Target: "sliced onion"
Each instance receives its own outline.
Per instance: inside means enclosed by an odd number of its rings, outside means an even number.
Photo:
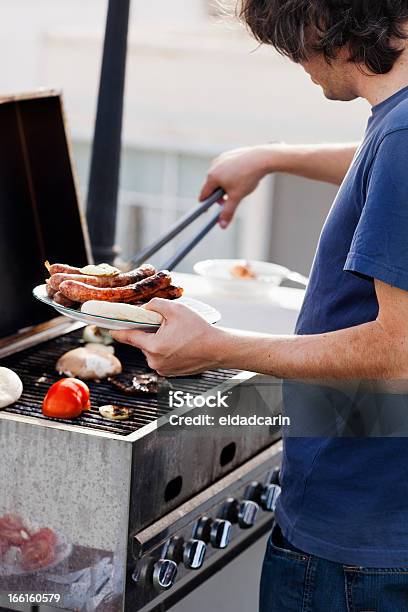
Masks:
[[[123,407],[111,405],[104,405],[106,406],[99,407],[99,411],[102,417],[111,420],[128,420],[132,413],[132,410],[126,407]]]

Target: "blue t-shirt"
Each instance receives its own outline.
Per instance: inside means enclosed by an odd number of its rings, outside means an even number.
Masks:
[[[296,334],[315,334],[347,328],[375,320],[378,310],[374,278],[408,291],[408,86],[373,108],[364,137],[337,195],[322,231],[304,301],[296,327]],[[408,567],[408,438],[398,436],[392,437],[285,437],[282,473],[282,492],[276,510],[276,517],[285,537],[297,548],[332,561],[369,567]],[[307,420],[307,398],[302,413]]]

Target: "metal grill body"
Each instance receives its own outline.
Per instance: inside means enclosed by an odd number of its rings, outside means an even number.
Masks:
[[[76,330],[18,352],[12,353],[0,361],[0,365],[12,368],[24,380],[24,393],[17,403],[0,413],[0,479],[2,483],[0,514],[14,512],[40,525],[51,526],[76,546],[92,552],[93,567],[108,563],[111,570],[108,590],[117,597],[117,611],[123,608],[128,561],[133,559],[130,545],[133,535],[165,516],[256,454],[279,437],[279,430],[253,433],[242,427],[239,432],[178,429],[169,428],[169,416],[176,412],[160,404],[155,396],[128,396],[119,391],[108,381],[90,382],[92,410],[71,422],[45,418],[41,411],[42,401],[49,386],[61,377],[54,369],[57,360],[64,352],[80,345],[81,330]],[[252,391],[243,387],[253,375],[223,370],[216,370],[182,380],[174,379],[171,383],[194,394],[214,393],[217,389],[228,390],[232,407],[237,409],[248,401],[249,393],[255,412],[257,400]],[[124,367],[122,379],[131,379],[135,374],[149,371],[143,355],[132,347],[116,346],[116,353]],[[109,403],[129,406],[133,412],[129,421],[108,422],[99,414],[98,407]],[[29,587],[31,578],[25,577],[23,583],[16,578],[0,577],[0,586],[4,588]],[[90,583],[82,597],[98,597]],[[190,408],[187,412],[192,417],[203,409]],[[49,577],[44,577],[44,590],[50,590]],[[33,591],[42,587],[37,575]],[[62,564],[56,573],[56,580],[64,570]],[[224,450],[229,448],[233,449],[229,457]],[[79,600],[70,604],[75,610]]]

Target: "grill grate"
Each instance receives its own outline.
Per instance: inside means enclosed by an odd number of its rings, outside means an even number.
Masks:
[[[91,394],[91,411],[83,413],[83,415],[73,420],[65,420],[53,419],[53,421],[61,422],[125,436],[156,420],[171,411],[158,404],[156,396],[128,396],[117,389],[107,380],[98,382],[87,381]],[[6,412],[49,420],[42,415],[42,401],[49,387],[60,378],[54,367],[59,357],[67,351],[80,346],[82,329],[65,335],[7,357],[1,361],[0,365],[14,370],[22,379],[24,386],[23,395],[17,403],[7,408]],[[125,345],[115,345],[115,353],[123,365],[123,372],[121,379],[131,380],[132,376],[149,370],[143,354],[138,350]],[[197,376],[188,377],[189,385],[183,384],[183,389],[195,393],[203,393],[229,379],[239,371],[233,370],[212,370]],[[132,416],[127,421],[108,421],[99,414],[98,407],[108,404],[127,406],[132,409]]]

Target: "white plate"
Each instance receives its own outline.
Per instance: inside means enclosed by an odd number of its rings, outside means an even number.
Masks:
[[[153,332],[157,330],[160,326],[156,324],[138,323],[119,319],[87,314],[55,303],[47,294],[45,284],[34,287],[33,294],[35,298],[52,307],[61,314],[70,318],[76,320],[89,324],[97,325],[98,327],[115,330],[136,329]],[[208,323],[213,324],[218,322],[221,318],[221,314],[213,307],[193,298],[181,297],[176,302],[184,304],[203,317]]]
[[[288,279],[295,281],[304,286],[307,284],[307,279],[301,275],[291,271],[287,268],[273,263],[260,261],[251,261],[240,259],[210,259],[197,262],[194,266],[194,271],[199,275],[205,277],[211,288],[224,294],[240,296],[242,298],[264,295],[272,288],[280,285],[283,280]],[[258,278],[243,279],[232,276],[231,271],[236,265],[249,265]]]

